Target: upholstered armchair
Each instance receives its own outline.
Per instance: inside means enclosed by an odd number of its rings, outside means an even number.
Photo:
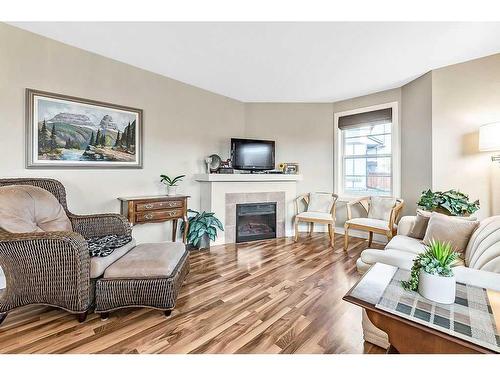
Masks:
[[[294,221],[294,229],[295,233],[294,240],[297,243],[299,234],[298,227],[300,222],[307,222],[309,226],[309,230],[310,236],[313,232],[315,223],[327,225],[330,239],[331,246],[334,247],[335,215],[336,217],[336,205],[338,197],[336,194],[328,193],[308,193],[300,196],[296,198],[295,203],[296,213]],[[307,210],[300,213],[299,206],[302,202],[306,204]]]
[[[68,210],[64,186],[58,181],[50,179],[35,179],[21,178],[19,179],[0,179],[0,187],[11,185],[30,185],[44,189],[52,194],[63,208],[71,224],[72,231],[35,231],[27,233],[14,233],[0,228],[0,267],[4,270],[6,281],[6,288],[0,291],[0,323],[4,320],[8,312],[17,307],[34,304],[46,305],[60,308],[77,315],[80,322],[84,321],[94,302],[94,290],[95,282],[91,277],[93,261],[90,257],[86,239],[93,237],[112,234],[121,235],[130,235],[132,229],[126,218],[117,214],[75,215]]]
[[[404,203],[403,199],[387,197],[381,197],[373,196],[371,197],[362,197],[354,200],[347,203],[347,219],[344,226],[345,232],[344,247],[344,251],[348,251],[349,239],[349,230],[352,229],[368,232],[368,248],[372,243],[374,233],[385,235],[389,242],[397,232],[397,221],[401,213]],[[366,213],[368,217],[361,217],[353,218],[352,213],[352,207],[359,204]]]

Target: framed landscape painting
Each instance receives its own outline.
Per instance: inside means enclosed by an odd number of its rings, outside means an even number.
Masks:
[[[27,168],[142,168],[142,110],[118,105],[29,89],[26,90],[27,160]]]

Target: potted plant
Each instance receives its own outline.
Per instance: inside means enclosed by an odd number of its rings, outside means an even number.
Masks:
[[[472,202],[469,201],[468,195],[455,190],[450,190],[442,192],[439,191],[433,192],[429,188],[429,190],[422,192],[420,199],[417,203],[419,207],[427,211],[434,211],[453,216],[468,216],[479,210],[480,205],[479,200]]]
[[[208,213],[204,211],[201,213],[192,209],[188,210],[188,215],[191,214],[188,219],[189,225],[187,239],[187,244],[199,249],[206,249],[210,248],[210,240],[215,241],[217,234],[217,229],[223,230],[222,223],[216,218],[214,213]],[[181,230],[184,231],[184,221],[181,225]]]
[[[171,196],[172,195],[176,195],[177,193],[177,183],[182,181],[182,179],[186,176],[184,175],[180,175],[176,177],[172,178],[166,175],[162,174],[161,176],[160,174],[161,180],[161,182],[165,184],[167,187],[167,195]]]
[[[432,240],[426,251],[418,255],[411,270],[411,275],[410,280],[401,282],[402,286],[405,290],[418,291],[423,297],[436,302],[446,304],[452,304],[455,300],[455,290],[456,292],[455,277],[452,268],[452,264],[458,259],[459,254],[453,251],[451,244]]]

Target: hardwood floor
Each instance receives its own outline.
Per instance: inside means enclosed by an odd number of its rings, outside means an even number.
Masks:
[[[315,234],[309,238],[304,232],[297,244],[290,238],[212,247],[211,251],[193,252],[190,257],[191,271],[181,291],[176,308],[169,319],[162,312],[145,308],[122,310],[111,314],[108,320],[102,321],[98,315],[90,314],[86,322],[81,324],[72,316],[59,309],[32,306],[21,308],[10,313],[0,328],[0,353],[383,353],[382,349],[362,341],[361,309],[340,299],[358,278],[355,262],[362,250],[366,248],[366,241],[352,237],[348,254],[342,252],[343,236],[337,234],[334,249],[330,248],[328,234]]]

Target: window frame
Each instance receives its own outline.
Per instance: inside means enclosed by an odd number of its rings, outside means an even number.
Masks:
[[[344,190],[344,136],[341,129],[338,128],[339,117],[390,108],[392,109],[391,144],[391,158],[392,190],[390,196],[396,197],[400,197],[401,193],[401,141],[399,119],[398,102],[391,102],[382,104],[334,113],[334,182],[335,192],[340,197],[346,200],[366,195],[366,192],[361,192],[357,194],[350,192],[346,194]]]

